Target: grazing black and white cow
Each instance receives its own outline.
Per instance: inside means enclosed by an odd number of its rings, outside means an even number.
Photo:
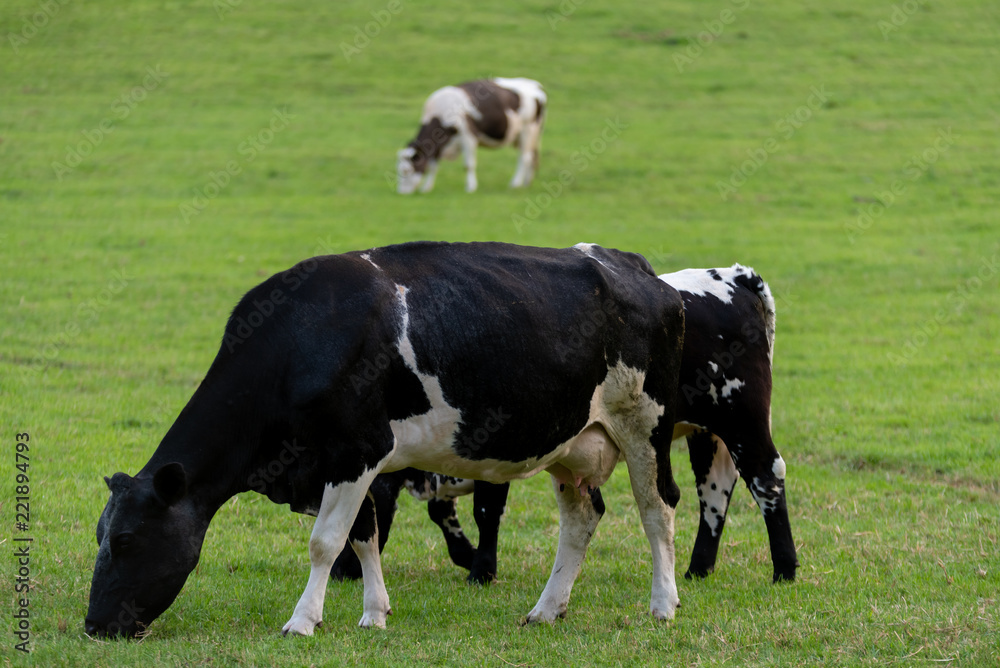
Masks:
[[[424,179],[419,191],[426,192],[432,191],[440,159],[455,159],[461,149],[466,170],[466,192],[473,192],[477,189],[476,166],[476,150],[478,146],[497,147],[512,145],[519,148],[520,156],[517,169],[510,184],[511,188],[529,186],[538,167],[539,150],[547,100],[545,92],[537,81],[523,78],[495,78],[472,81],[442,88],[431,94],[424,106],[420,128],[415,139],[398,153],[397,176],[397,189],[400,194],[412,194]]]
[[[324,594],[332,564],[349,538],[362,564],[364,591],[363,627],[383,627],[390,610],[379,558],[375,503],[367,491],[380,472],[413,467],[499,483],[548,471],[552,477],[560,511],[559,543],[551,576],[527,621],[549,621],[564,615],[591,536],[604,510],[598,488],[624,458],[652,552],[651,613],[658,619],[671,619],[679,603],[674,575],[673,516],[679,493],[670,469],[669,452],[683,336],[684,308],[678,292],[658,279],[642,256],[585,244],[568,249],[533,248],[497,243],[454,244],[421,242],[309,259],[263,282],[243,296],[228,320],[220,349],[208,373],[144,467],[133,477],[121,472],[106,480],[112,494],[97,524],[98,549],[85,625],[88,634],[136,634],[171,605],[196,563],[213,514],[234,494],[253,489],[296,511],[317,515],[309,544],[311,570],[306,588],[282,632],[309,636],[322,618]]]
[[[771,373],[775,327],[775,303],[766,282],[750,268],[735,265],[728,268],[687,270],[659,276],[679,292],[684,302],[686,324],[674,437],[686,436],[701,509],[701,519],[687,577],[708,575],[714,568],[731,494],[741,474],[764,517],[769,536],[773,565],[773,580],[794,580],[797,562],[787,511],[784,488],[785,466],[771,439],[770,420]],[[396,478],[380,480],[373,494],[382,511],[380,541],[384,546],[399,490],[405,485],[419,499],[429,500],[429,513],[444,533],[450,556],[455,564],[470,570],[469,581],[484,584],[495,578],[497,535],[509,485],[462,481],[412,469],[398,473]],[[475,491],[474,516],[480,535],[479,547],[474,549],[461,528],[455,508],[455,498]],[[361,577],[360,566],[353,552],[343,550],[331,573],[337,579]]]

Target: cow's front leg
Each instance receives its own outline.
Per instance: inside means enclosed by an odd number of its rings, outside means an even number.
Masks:
[[[374,500],[370,492],[363,503],[351,532],[351,545],[359,560],[361,566],[364,588],[364,613],[358,625],[364,628],[374,627],[385,628],[387,615],[392,614],[381,568],[379,536]]]
[[[589,543],[605,509],[599,489],[594,489],[588,494],[581,494],[577,488],[562,484],[553,476],[552,481],[556,490],[560,513],[559,539],[555,562],[549,579],[538,602],[527,617],[527,622],[548,622],[565,616],[573,585],[581,569]]]
[[[463,133],[461,138],[464,162],[466,170],[466,192],[471,193],[477,190],[478,184],[476,175],[477,161],[476,153],[478,141],[475,137],[467,133]]]
[[[532,181],[537,170],[540,138],[540,128],[535,122],[527,125],[521,133],[519,142],[520,152],[517,169],[510,183],[510,188],[527,187]]]
[[[419,190],[422,193],[427,193],[431,191],[435,184],[436,176],[440,161],[432,159],[428,161],[424,178]]]
[[[321,624],[325,591],[330,571],[336,557],[344,547],[349,532],[367,495],[368,490],[378,470],[367,470],[357,481],[326,485],[317,517],[310,539],[309,547],[311,568],[307,585],[294,610],[291,618],[282,628],[282,634],[312,635],[315,627]],[[361,562],[366,584],[366,609],[367,613],[369,576],[365,571],[366,564],[363,558]],[[377,582],[373,579],[371,584],[377,587]],[[376,580],[381,582],[381,572]],[[389,603],[385,595],[386,608]]]

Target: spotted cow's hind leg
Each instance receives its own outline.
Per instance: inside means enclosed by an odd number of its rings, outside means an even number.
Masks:
[[[736,465],[748,488],[761,511],[767,528],[773,565],[773,581],[794,580],[798,563],[788,515],[785,488],[785,463],[778,453],[771,440],[767,437],[754,440],[748,440],[730,450]]]
[[[685,574],[686,578],[705,577],[714,570],[722,534],[733,489],[739,476],[728,450],[722,440],[707,432],[698,432],[687,437],[691,463],[695,478],[701,517],[689,568]]]
[[[440,528],[445,539],[449,555],[454,564],[462,568],[471,569],[474,562],[475,550],[463,531],[457,516],[456,502],[455,498],[431,498],[428,502],[428,513],[430,517]]]
[[[477,584],[487,584],[495,579],[497,570],[498,535],[501,518],[504,512],[509,489],[509,483],[497,484],[480,481],[476,481],[474,491],[474,516],[479,532],[479,540],[468,581]]]

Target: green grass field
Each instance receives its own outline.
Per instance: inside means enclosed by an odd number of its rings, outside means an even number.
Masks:
[[[971,0],[813,3],[724,0],[704,3],[523,0],[492,9],[462,3],[344,2],[10,0],[0,12],[0,326],[2,654],[3,664],[126,666],[175,665],[919,665],[996,666],[1000,661],[1000,266],[997,6]],[[734,498],[716,573],[702,581],[678,581],[682,606],[672,623],[649,618],[650,556],[622,466],[605,490],[608,507],[574,591],[568,617],[550,626],[520,626],[548,577],[556,546],[557,509],[544,476],[514,486],[501,534],[499,583],[484,589],[467,587],[421,505],[404,498],[383,564],[394,613],[385,632],[360,631],[361,584],[329,584],[324,627],[311,639],[279,636],[306,582],[311,521],[252,493],[233,498],[214,519],[199,564],[178,599],[141,643],[94,641],[82,633],[96,549],[94,527],[108,494],[100,476],[141,468],[199,382],[218,349],[225,317],[245,290],[305,257],[417,239],[490,240],[563,247],[583,241],[644,253],[658,270],[751,264],[770,282],[779,307],[773,403],[774,438],[788,466],[788,502],[801,565],[797,582],[773,587],[764,523],[742,483]],[[478,194],[466,195],[460,165],[446,162],[431,195],[402,198],[391,189],[396,151],[415,134],[424,97],[440,86],[487,75],[533,77],[545,83],[550,102],[539,177],[528,191],[507,190],[517,154],[481,151]],[[673,467],[683,494],[677,514],[678,572],[684,573],[696,533],[698,509],[685,447],[677,444]],[[31,536],[30,657],[16,650],[16,539]],[[30,529],[15,530],[17,433],[30,433]],[[468,502],[462,519],[475,534]]]

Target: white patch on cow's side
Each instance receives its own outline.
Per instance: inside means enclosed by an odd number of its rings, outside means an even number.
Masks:
[[[455,456],[452,445],[461,422],[460,411],[448,404],[444,397],[440,382],[437,377],[420,372],[412,343],[409,337],[409,313],[406,296],[407,288],[397,284],[396,289],[401,311],[401,334],[397,344],[398,351],[408,368],[418,377],[431,407],[426,413],[401,420],[391,420],[390,425],[396,439],[396,453],[385,470],[390,471],[411,466],[409,458],[412,450],[420,450],[424,454],[430,453],[430,459],[447,459]],[[423,466],[425,470],[434,466]]]
[[[702,506],[702,516],[707,525],[711,530],[713,536],[718,536],[729,505],[731,492],[739,475],[732,458],[724,442],[717,436],[713,434],[712,439],[715,444],[716,448],[711,466],[704,483],[697,486],[698,495]]]
[[[366,253],[362,253],[360,257],[370,263],[372,266],[381,271],[381,267],[374,262],[371,258],[370,254]]]
[[[311,567],[307,585],[294,610],[291,619],[283,626],[282,633],[287,634],[310,636],[322,619],[324,597],[331,567],[345,545],[350,530],[372,482],[387,461],[388,457],[372,469],[366,469],[357,481],[325,485],[319,512],[310,538],[309,547]],[[385,626],[385,617],[389,612],[389,602],[382,578],[377,546],[373,555],[368,551],[361,560],[365,586],[363,623],[368,620],[367,626]]]
[[[687,269],[681,271],[660,275],[659,279],[667,283],[682,293],[687,293],[702,297],[711,295],[715,297],[725,304],[731,304],[734,287],[723,275],[723,280],[719,280],[709,274],[709,269]]]
[[[725,382],[721,390],[721,397],[729,399],[734,391],[739,389],[745,385],[744,381],[740,379],[727,379],[723,378]],[[733,402],[731,398],[729,402]]]
[[[707,392],[712,399],[714,405],[718,405],[718,393],[715,385],[710,383]]]
[[[709,360],[708,364],[710,369],[713,374],[717,373],[719,367],[718,366],[715,362]],[[720,337],[721,339],[721,334]]]

